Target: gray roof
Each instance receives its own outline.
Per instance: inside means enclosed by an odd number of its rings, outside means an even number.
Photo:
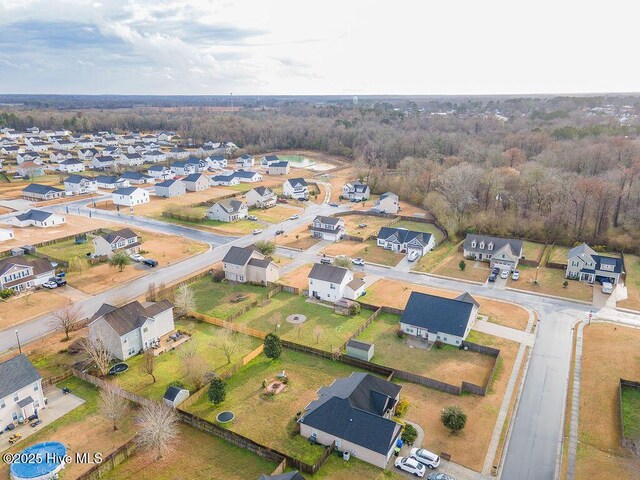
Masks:
[[[379,200],[382,200],[388,197],[391,198],[396,199],[400,198],[395,194],[391,192],[387,192],[381,195],[380,194]]]
[[[165,399],[170,401],[174,401],[179,393],[185,389],[176,386],[170,385],[167,389],[163,397]]]
[[[389,241],[397,240],[398,243],[403,244],[407,243],[413,240],[418,240],[421,244],[426,246],[430,241],[432,236],[430,233],[420,232],[399,228],[389,227],[382,227],[376,237]]]
[[[65,179],[63,183],[78,184],[82,182],[85,181],[93,182],[95,179],[80,175],[71,175]]]
[[[173,307],[173,306],[168,300],[163,300],[148,307],[143,307],[137,300],[118,308],[105,304],[100,309],[92,318],[93,321],[101,317],[110,325],[119,336],[122,336],[141,327],[147,319],[156,315]]]
[[[274,161],[274,162],[279,160],[279,157],[276,155],[266,155],[264,156],[265,160],[270,161]]]
[[[347,344],[348,347],[351,347],[359,350],[370,351],[373,346],[374,345],[356,340],[351,339]]]
[[[467,234],[464,243],[464,250],[480,253],[494,252],[501,249],[506,245],[509,245],[511,251],[516,257],[520,258],[522,256],[523,240],[509,239],[484,235],[471,234]],[[480,250],[480,243],[484,240],[485,248]],[[473,249],[471,245],[474,239],[476,242],[476,247]],[[488,247],[490,243],[493,243],[493,249],[489,251]]]
[[[150,169],[147,170],[154,171],[163,171],[167,169],[168,168],[162,165],[154,165],[148,168]]]
[[[109,184],[113,184],[117,183],[119,177],[113,176],[104,175],[100,175],[95,178],[95,179],[98,183]]]
[[[228,213],[234,213],[240,211],[240,208],[244,205],[243,202],[233,199],[226,199],[228,200],[223,200],[217,203],[220,207]]]
[[[1,363],[0,364],[0,399],[4,398],[27,386],[36,382],[42,378],[35,368],[24,354],[19,355]]]
[[[406,305],[400,322],[425,329],[432,333],[442,332],[460,337],[464,337],[473,307],[478,305],[470,295],[464,294],[454,299],[447,298],[416,292],[412,292]]]
[[[206,177],[200,173],[193,173],[186,176],[182,179],[185,182],[196,182],[202,177],[204,177],[206,180]]]
[[[229,250],[224,257],[222,261],[229,264],[243,266],[247,264],[251,258],[251,256],[254,251],[253,249],[247,247],[243,247],[231,246]]]
[[[596,255],[596,252],[592,249],[585,243],[583,243],[570,249],[568,253],[568,260],[579,256],[585,255],[590,256]]]
[[[22,192],[39,194],[44,195],[50,192],[64,192],[64,190],[54,187],[46,185],[38,184],[30,184],[22,190]]]
[[[289,164],[289,162],[285,161],[278,161],[270,164],[269,167],[287,167]]]
[[[609,273],[609,270],[603,270],[601,265],[613,266],[613,273],[617,273],[619,274],[623,272],[623,266],[624,264],[621,258],[617,258],[599,255],[592,255],[596,263],[596,270],[600,271],[600,273]]]
[[[115,242],[121,238],[125,239],[136,238],[139,236],[129,228],[125,228],[114,232],[101,235],[110,245]]]
[[[259,175],[259,172],[241,170],[237,170],[233,175],[233,176],[241,178],[247,178],[249,179],[255,177],[253,176]]]
[[[293,471],[285,473],[281,474],[273,475],[262,474],[257,480],[305,480],[303,476],[297,471]]]
[[[340,222],[341,218],[326,216],[319,215],[314,218],[314,222],[318,221],[323,224],[336,225]]]
[[[259,186],[252,189],[257,193],[262,197],[264,197],[266,195],[273,195],[273,192],[269,189],[263,186]]]
[[[213,177],[212,178],[213,181],[217,181],[228,182],[234,179],[234,174],[229,174],[227,175],[217,175]]]
[[[28,396],[18,401],[17,404],[21,408],[34,402],[33,398],[30,396]]]
[[[73,159],[67,159],[60,163],[63,165],[82,164],[84,163],[78,159],[71,158]]]
[[[349,271],[348,269],[331,265],[316,263],[313,266],[308,276],[308,278],[339,284],[341,283]]]
[[[123,195],[127,196],[132,194],[132,193],[138,189],[138,187],[128,187],[124,188],[121,188],[113,191],[114,194]]]
[[[291,178],[286,181],[293,187],[300,186],[307,186],[307,182],[302,178]]]
[[[270,264],[272,259],[268,258],[261,259],[255,258],[251,258],[248,263],[248,265],[249,265],[261,268],[267,268]]]
[[[100,163],[105,163],[114,162],[115,160],[112,156],[106,155],[104,156],[98,156],[94,157],[94,160],[98,161]]]
[[[173,179],[169,179],[162,182],[158,183],[155,184],[156,187],[169,187],[178,182],[181,183],[181,181],[179,180]]]
[[[34,209],[32,209],[24,213],[15,216],[19,221],[32,220],[41,222],[49,218],[53,213],[43,211]]]
[[[123,178],[129,180],[136,180],[149,179],[153,178],[148,175],[139,172],[129,171],[124,171],[120,176],[120,178]]]

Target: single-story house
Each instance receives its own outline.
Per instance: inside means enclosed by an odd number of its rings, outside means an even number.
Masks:
[[[43,227],[50,227],[66,223],[65,217],[57,214],[39,210],[32,209],[28,211],[14,216],[5,221],[6,223],[17,227],[26,227],[30,226]]]
[[[349,377],[337,379],[328,387],[321,387],[317,393],[317,398],[307,405],[298,421],[301,435],[323,445],[329,445],[334,442],[337,450],[344,452],[348,452],[354,457],[384,469],[391,458],[402,429],[402,425],[390,419],[399,400],[401,386],[368,373],[354,372]]]
[[[363,294],[365,285],[363,281],[354,277],[353,273],[346,268],[326,264],[316,263],[313,266],[308,276],[308,295],[309,297],[334,303],[343,298],[350,300],[355,300]]]
[[[465,293],[453,299],[416,292],[412,292],[408,300],[400,320],[400,327],[404,333],[433,342],[439,341],[443,343],[459,347],[468,335],[476,320],[479,306],[478,302],[469,294]]]
[[[620,277],[624,274],[624,264],[621,258],[599,255],[585,243],[584,243],[573,248],[569,251],[565,277],[589,283],[600,282],[608,282],[615,286],[620,281]]]
[[[258,172],[242,170],[238,170],[233,174],[240,182],[247,183],[253,183],[258,182],[263,180],[262,175]]]
[[[171,407],[176,408],[190,396],[189,390],[174,385],[170,385],[165,392],[163,399],[164,403]]]
[[[153,165],[147,170],[147,174],[155,179],[160,179],[165,180],[173,177],[174,173],[167,167],[163,165]]]
[[[266,257],[255,249],[250,247],[243,247],[231,246],[222,261],[226,279],[232,281],[243,283],[255,283],[265,285],[275,282],[279,279],[279,267],[274,263],[270,257]]]
[[[435,247],[435,237],[429,233],[413,231],[401,228],[387,227],[382,227],[378,233],[376,241],[377,245],[384,248],[398,253],[403,252],[409,254],[416,251],[420,256],[424,255]]]
[[[118,189],[112,192],[112,200],[115,205],[126,206],[130,207],[150,202],[149,196],[149,192],[143,189],[136,187],[127,187]]]
[[[156,303],[148,302],[142,304],[138,301],[134,301],[119,308],[108,304],[103,304],[93,316],[89,324],[89,337],[102,343],[113,356],[120,360],[124,360],[158,344],[160,338],[174,330],[173,306],[167,299]]]
[[[159,183],[155,184],[155,194],[156,196],[169,198],[184,195],[186,194],[186,187],[184,183],[180,180],[174,179],[170,179]]]
[[[373,206],[372,210],[383,213],[397,214],[400,208],[398,195],[391,192],[386,192],[380,196]]]
[[[132,185],[150,184],[154,182],[154,180],[152,176],[144,174],[139,172],[131,171],[124,171],[120,176],[121,179],[126,179]]]
[[[100,156],[93,157],[91,161],[91,165],[94,169],[101,170],[109,169],[114,167],[116,163],[114,157],[107,155],[102,155]]]
[[[58,188],[46,185],[31,183],[21,191],[22,197],[27,200],[34,201],[40,201],[49,200],[57,198],[61,198],[65,196],[65,190]]]
[[[39,410],[46,408],[42,385],[42,377],[24,354],[20,354],[12,358],[0,363],[0,431],[4,431],[8,425],[24,421],[34,415],[38,414]]]
[[[273,191],[268,188],[263,186],[259,186],[254,188],[247,192],[245,196],[247,205],[250,207],[264,208],[268,208],[274,206],[277,202],[277,198]]]
[[[93,242],[95,255],[111,257],[116,253],[123,251],[129,255],[140,252],[141,245],[139,236],[129,228],[125,228],[111,233],[107,233],[94,237]]]
[[[61,162],[60,163],[58,168],[60,172],[73,173],[80,172],[86,170],[83,162],[77,159],[68,159]]]
[[[19,292],[32,288],[40,286],[55,275],[55,270],[49,260],[45,258],[36,258],[31,260],[21,255],[4,258],[0,260],[0,290],[9,289]]]
[[[206,211],[207,218],[225,222],[233,222],[248,217],[248,208],[246,204],[238,200],[232,199],[225,199],[215,204]]]
[[[184,183],[186,190],[194,192],[203,191],[210,187],[210,178],[200,173],[194,173],[182,178],[182,182]]]
[[[79,175],[71,175],[65,179],[64,182],[65,191],[70,192],[74,194],[82,194],[93,193],[98,190],[97,182],[95,178],[90,178],[85,176]]]
[[[357,181],[355,182],[351,182],[344,185],[342,191],[342,197],[349,200],[357,201],[361,201],[366,200],[370,198],[370,189],[368,185],[361,182]]]
[[[240,184],[240,179],[232,173],[230,174],[225,174],[213,176],[210,181],[213,186],[231,186]]]
[[[7,241],[12,239],[15,238],[13,231],[9,229],[0,228],[0,242]]]
[[[318,215],[314,219],[310,227],[310,229],[312,236],[333,242],[341,240],[345,233],[345,223],[344,219],[337,217],[333,217]]]
[[[268,175],[285,175],[290,173],[290,166],[289,162],[285,161],[281,161],[279,162],[275,162],[270,164],[268,168]]]
[[[309,191],[307,182],[302,178],[291,178],[286,180],[283,184],[283,195],[286,197],[292,198],[300,200],[304,200],[308,199],[309,195]]]
[[[497,268],[510,270],[514,270],[517,266],[519,261],[523,256],[523,240],[509,239],[484,235],[471,234],[467,234],[463,246],[463,253],[465,258],[481,261],[489,262],[491,268]]]
[[[95,177],[98,188],[111,189],[111,190],[116,189],[129,187],[130,185],[128,180],[115,176],[103,175],[99,175]]]

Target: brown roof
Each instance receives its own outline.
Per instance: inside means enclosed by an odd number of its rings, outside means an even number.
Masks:
[[[34,275],[40,275],[47,272],[52,272],[54,269],[49,260],[45,258],[37,258],[33,260],[29,260],[22,255],[10,257],[0,260],[0,274],[4,273],[15,266],[26,267],[32,267]],[[11,282],[11,285],[19,283],[23,283],[27,281],[27,277],[23,277],[20,282]],[[8,287],[9,283],[6,284]]]
[[[145,308],[137,301],[132,302],[121,307],[112,310],[100,315],[116,332],[118,335],[122,336],[142,326],[147,319],[156,315],[174,306],[169,302],[164,300]],[[109,304],[105,310],[112,308]],[[105,307],[104,304],[99,311]],[[94,314],[94,318],[98,318]]]
[[[349,282],[346,286],[350,288],[351,290],[355,291],[365,285],[365,282],[358,278],[354,278],[353,280]]]

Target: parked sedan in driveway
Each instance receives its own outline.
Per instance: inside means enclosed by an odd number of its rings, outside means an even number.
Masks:
[[[443,473],[438,473],[432,472],[434,473],[430,473],[427,477],[427,480],[455,480],[454,478],[447,474]]]
[[[488,280],[490,282],[495,282],[497,278],[497,274],[493,272],[489,275]]]
[[[512,279],[514,280],[518,280],[519,278],[519,274],[520,274],[519,270],[514,270],[512,274]]]
[[[420,478],[424,477],[426,471],[426,467],[416,460],[408,457],[398,457],[395,462],[395,467],[401,470],[405,471],[414,475]]]
[[[431,452],[423,448],[413,448],[410,453],[411,457],[416,460],[430,469],[436,469],[440,464],[440,457],[434,453]]]
[[[144,257],[141,255],[137,253],[130,255],[130,257],[133,261],[137,262],[141,262],[144,261]]]
[[[58,285],[55,281],[51,280],[46,282],[42,285],[42,286],[49,289],[54,289],[58,287]]]
[[[503,270],[500,274],[500,278],[503,279],[508,279],[509,275],[509,271],[507,270]]]

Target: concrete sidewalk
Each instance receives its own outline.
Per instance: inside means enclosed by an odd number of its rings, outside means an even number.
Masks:
[[[529,346],[533,345],[535,335],[527,332],[500,325],[485,320],[477,319],[474,325],[473,329],[478,331],[509,340],[515,341]]]

